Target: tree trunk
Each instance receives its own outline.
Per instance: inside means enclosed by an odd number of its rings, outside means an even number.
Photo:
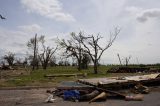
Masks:
[[[94,74],[97,74],[98,73],[97,68],[98,66],[97,61],[94,61]]]
[[[37,46],[36,48],[37,44],[37,34],[35,35],[34,44],[34,51],[33,64],[32,70],[35,70],[35,66],[36,62],[35,64],[36,60],[36,52]]]
[[[78,71],[81,71],[81,60],[78,60]]]
[[[128,61],[126,57],[126,66],[128,66]]]
[[[47,68],[47,66],[45,65],[43,65],[43,69],[46,70]]]
[[[37,71],[39,68],[39,64],[37,60],[36,61],[36,67]]]
[[[47,69],[48,63],[44,63],[43,68],[45,71]]]

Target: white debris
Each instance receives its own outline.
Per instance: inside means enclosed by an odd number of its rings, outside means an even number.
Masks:
[[[50,96],[44,101],[47,103],[52,103],[57,99],[54,99],[52,94],[48,95]]]

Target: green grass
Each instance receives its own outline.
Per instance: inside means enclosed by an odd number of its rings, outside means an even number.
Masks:
[[[104,77],[109,76],[106,74],[106,70],[110,67],[104,66],[100,66],[98,69],[98,75],[94,74],[93,69],[93,67],[89,67],[89,69],[80,71],[78,71],[76,67],[66,66],[59,66],[55,67],[50,67],[46,70],[40,69],[32,71],[31,72],[30,74],[26,75],[27,74],[23,75],[24,74],[12,77],[12,75],[8,75],[11,76],[0,83],[0,87],[6,87],[10,86],[8,87],[23,86],[54,86],[58,84],[59,82],[64,81],[76,80],[81,77],[76,78],[76,77],[72,76],[74,77],[56,77],[52,79],[45,78],[44,75],[51,74],[70,74],[83,73],[87,73],[87,78],[98,77]]]

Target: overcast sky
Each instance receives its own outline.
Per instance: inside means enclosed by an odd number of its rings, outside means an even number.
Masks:
[[[114,27],[118,26],[121,27],[121,31],[113,45],[104,53],[100,62],[106,64],[119,63],[117,53],[119,53],[122,59],[129,56],[132,56],[130,63],[136,64],[137,63],[160,63],[160,6],[160,0],[0,0],[0,14],[7,18],[6,20],[0,20],[0,56],[4,55],[6,52],[10,51],[20,55],[25,54],[27,50],[26,42],[37,33],[39,35],[45,35],[49,41],[57,37],[68,37],[70,32],[78,32],[81,30],[89,34],[96,34],[100,33],[104,38],[101,43],[103,46],[106,41],[107,43],[107,38],[109,38],[109,32],[114,30]]]

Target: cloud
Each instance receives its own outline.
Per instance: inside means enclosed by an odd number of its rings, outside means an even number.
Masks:
[[[132,6],[128,6],[130,7],[126,7],[125,9],[128,13],[129,12],[134,15],[138,13],[144,9],[138,7]]]
[[[18,30],[10,30],[6,28],[2,28],[0,25],[0,41],[1,43],[0,48],[4,50],[6,52],[10,51],[15,53],[18,54],[16,53],[22,54],[26,54],[26,50],[27,50],[26,44],[29,39],[35,35],[31,34],[39,31],[42,29],[39,25],[35,24],[32,24],[30,25],[16,26],[20,29]],[[2,55],[5,53],[1,53],[0,51],[0,55]]]
[[[19,26],[17,27],[26,32],[34,33],[38,32],[43,28],[37,24],[33,24],[31,25],[27,25]]]
[[[22,46],[23,42],[25,46],[25,43],[28,41],[25,39],[29,39],[27,38],[27,34],[24,33],[19,31],[13,31],[6,29],[4,29],[0,28],[0,38],[3,38],[1,39],[0,40],[1,43],[0,48],[2,49],[6,52],[5,53],[11,51],[12,52],[16,53],[20,53],[25,54],[27,47]],[[1,57],[4,53],[1,52],[0,51],[0,55]]]
[[[17,42],[13,42],[12,45],[12,46],[21,47],[25,47],[26,46],[24,42],[22,43]]]
[[[160,9],[158,8],[154,8],[156,9],[148,9],[141,12],[141,13],[137,18],[138,21],[141,22],[146,22],[148,19],[153,18],[160,18]]]
[[[36,24],[30,24],[32,25],[28,25],[16,26],[19,28],[16,30],[9,30],[11,29],[4,28],[0,26],[0,43],[1,41],[0,50],[0,56],[2,56],[6,53],[9,52],[9,51],[14,53],[18,55],[16,56],[25,55],[28,50],[27,43],[31,37],[32,38],[33,38],[35,33],[42,30],[43,29],[40,25]],[[52,45],[54,44],[53,41],[48,42],[50,43],[47,42],[47,43],[48,45]],[[48,41],[49,38],[50,40],[50,36],[46,36],[47,41]],[[38,36],[40,36],[39,33]]]
[[[70,14],[65,12],[62,7],[62,4],[57,0],[21,0],[21,2],[24,6],[25,8],[26,6],[27,11],[31,13],[36,13],[42,16],[58,21],[75,21],[74,17]]]

